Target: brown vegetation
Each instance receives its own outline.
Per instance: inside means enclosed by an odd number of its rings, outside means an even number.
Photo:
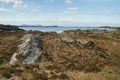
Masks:
[[[58,34],[54,32],[46,32],[46,33],[35,31],[28,31],[8,32],[1,32],[0,35],[0,78],[3,79],[11,79],[16,80],[16,78],[18,78],[22,80],[119,80],[120,78],[120,37],[119,39],[120,32],[119,30],[113,31],[109,31],[101,30],[103,31],[91,30],[86,31],[76,30],[72,30],[68,31],[65,31],[59,34]],[[31,33],[36,35],[39,36],[39,37],[42,42],[43,55],[40,57],[39,62],[30,65],[26,64],[20,64],[10,65],[8,64],[12,55],[14,54],[17,49],[17,47],[20,43],[20,39],[23,35],[29,33]],[[82,40],[80,39],[87,41],[86,43],[82,43],[77,40]],[[62,40],[63,36],[66,40]],[[21,58],[21,55],[17,56]]]

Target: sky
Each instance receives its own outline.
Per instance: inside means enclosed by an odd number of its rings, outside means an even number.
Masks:
[[[7,24],[20,25],[24,24],[35,25],[51,25],[68,26],[120,26],[120,0],[0,0],[0,24]]]

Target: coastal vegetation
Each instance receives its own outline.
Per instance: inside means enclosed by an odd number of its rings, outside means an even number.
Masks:
[[[18,30],[22,30],[23,29],[19,29],[18,26],[12,25],[6,25],[0,24],[0,31],[10,31],[14,30],[14,31]]]
[[[53,32],[30,31],[28,31],[22,30],[17,27],[13,26],[14,27],[9,26],[2,28],[1,27],[4,25],[0,25],[1,32],[0,30],[0,80],[119,80],[120,78],[120,29],[116,28],[112,30],[70,30],[59,33]],[[41,42],[41,49],[43,52],[38,61],[33,64],[27,64],[17,63],[13,65],[9,64],[12,56],[18,49],[18,45],[22,44],[21,43],[21,40],[20,40],[23,36],[28,34],[32,34],[38,37]],[[22,57],[22,55],[20,55],[16,57],[18,58],[18,59]]]

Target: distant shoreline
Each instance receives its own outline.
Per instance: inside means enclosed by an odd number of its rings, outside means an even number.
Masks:
[[[27,27],[25,26],[23,27],[18,27],[25,30],[30,30],[34,31],[38,30],[36,31],[49,32],[58,32],[56,33],[62,32],[68,30],[79,30],[77,29],[84,30],[111,30],[116,29],[114,28],[110,27],[112,28],[108,27],[61,27],[63,26],[54,27],[50,26],[52,27],[37,27],[39,26],[35,27],[37,26],[32,26],[28,27],[27,25]]]
[[[11,31],[15,30],[13,31],[24,30],[34,30],[32,31],[36,30],[44,32],[62,32],[68,30],[78,30],[76,29],[85,30],[107,30],[120,29],[120,27],[113,27],[107,26],[93,27],[78,27],[77,26],[75,27],[76,26],[72,27],[65,26],[67,27],[63,26],[55,26],[57,25],[53,26],[40,26],[42,25],[36,26],[29,26],[25,25],[21,26],[10,25],[6,25],[0,24],[0,31]]]

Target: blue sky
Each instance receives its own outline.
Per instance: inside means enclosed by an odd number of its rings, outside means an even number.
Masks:
[[[120,0],[0,0],[0,23],[5,24],[16,24],[20,25],[21,24],[39,25],[52,25],[69,26],[106,26],[104,25],[113,26],[120,26]]]

